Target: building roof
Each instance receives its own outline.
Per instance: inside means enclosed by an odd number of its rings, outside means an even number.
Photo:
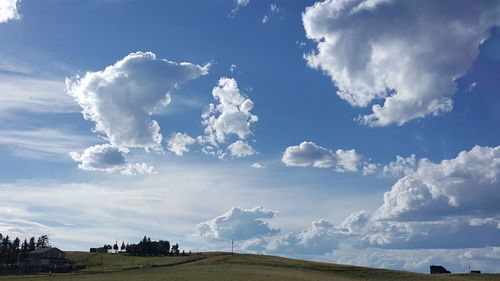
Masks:
[[[57,248],[40,248],[36,250],[35,250],[29,253],[43,253],[55,250],[60,252],[64,252]]]

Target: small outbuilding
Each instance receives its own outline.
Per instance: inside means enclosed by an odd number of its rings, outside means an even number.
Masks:
[[[451,273],[450,271],[446,270],[443,266],[437,265],[431,265],[430,268],[430,274],[446,274]]]
[[[62,251],[57,248],[41,248],[36,250],[29,253],[24,263],[23,268],[24,272],[65,272],[70,271],[71,267],[71,261],[66,259],[66,253]]]
[[[108,253],[108,249],[101,247],[97,248],[90,248],[90,251],[88,252],[93,253]]]

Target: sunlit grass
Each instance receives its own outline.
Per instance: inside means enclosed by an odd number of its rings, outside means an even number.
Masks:
[[[55,280],[108,281],[134,281],[145,280],[158,281],[162,280],[217,281],[270,281],[293,280],[321,280],[344,281],[366,280],[379,281],[391,280],[412,281],[463,281],[467,280],[476,281],[491,281],[500,280],[500,275],[476,274],[478,275],[462,274],[432,275],[408,272],[368,268],[288,259],[279,257],[259,255],[233,255],[211,263],[174,266],[161,266],[189,260],[201,256],[181,257],[147,257],[130,266],[140,266],[149,263],[157,262],[156,266],[133,269],[126,269],[127,263],[132,261],[119,255],[109,254],[102,255],[104,272],[99,272],[100,256],[87,253],[72,252],[68,255],[89,265],[89,270],[65,274],[42,274],[34,276],[10,276],[0,277],[0,280],[37,281]],[[211,253],[207,255],[215,255],[218,253]]]

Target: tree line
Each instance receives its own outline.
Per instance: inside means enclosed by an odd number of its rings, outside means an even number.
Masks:
[[[0,232],[0,269],[3,270],[14,268],[21,262],[23,262],[27,257],[29,252],[36,250],[36,249],[50,247],[49,239],[47,235],[42,235],[36,239],[34,236],[29,239],[25,239],[21,244],[21,240],[17,237],[15,239],[11,239],[9,235],[3,236]]]
[[[120,248],[121,250],[126,252],[128,254],[136,256],[167,256],[172,255],[177,256],[182,255],[186,255],[185,251],[180,252],[178,243],[171,245],[169,241],[165,240],[154,241],[149,237],[144,236],[144,237],[139,243],[127,244],[123,243],[119,248],[117,243],[115,243],[112,248],[111,245],[105,245],[104,247],[108,249],[112,249],[116,251]]]

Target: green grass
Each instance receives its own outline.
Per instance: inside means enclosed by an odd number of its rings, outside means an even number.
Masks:
[[[203,258],[204,256],[195,255],[187,256],[174,256],[152,257],[137,257],[120,254],[102,254],[83,252],[70,251],[65,253],[67,253],[66,258],[74,261],[76,266],[85,266],[85,269],[80,270],[80,272],[99,272],[116,271],[133,268],[140,268],[146,266],[158,266],[176,264]]]
[[[0,280],[27,281],[71,280],[80,281],[158,281],[162,280],[203,281],[213,280],[220,281],[255,281],[310,280],[354,281],[361,280],[384,281],[398,280],[411,281],[463,281],[491,281],[500,280],[500,275],[491,275],[485,274],[477,275],[459,274],[433,275],[360,267],[287,259],[278,257],[257,255],[237,255],[204,264],[156,267],[105,272],[101,274],[97,271],[47,275],[43,274],[33,276],[18,276],[0,277]],[[94,257],[81,253],[74,253],[75,257],[94,262]],[[110,268],[116,261],[116,257],[109,257],[109,264]],[[167,264],[167,260],[161,260]]]

